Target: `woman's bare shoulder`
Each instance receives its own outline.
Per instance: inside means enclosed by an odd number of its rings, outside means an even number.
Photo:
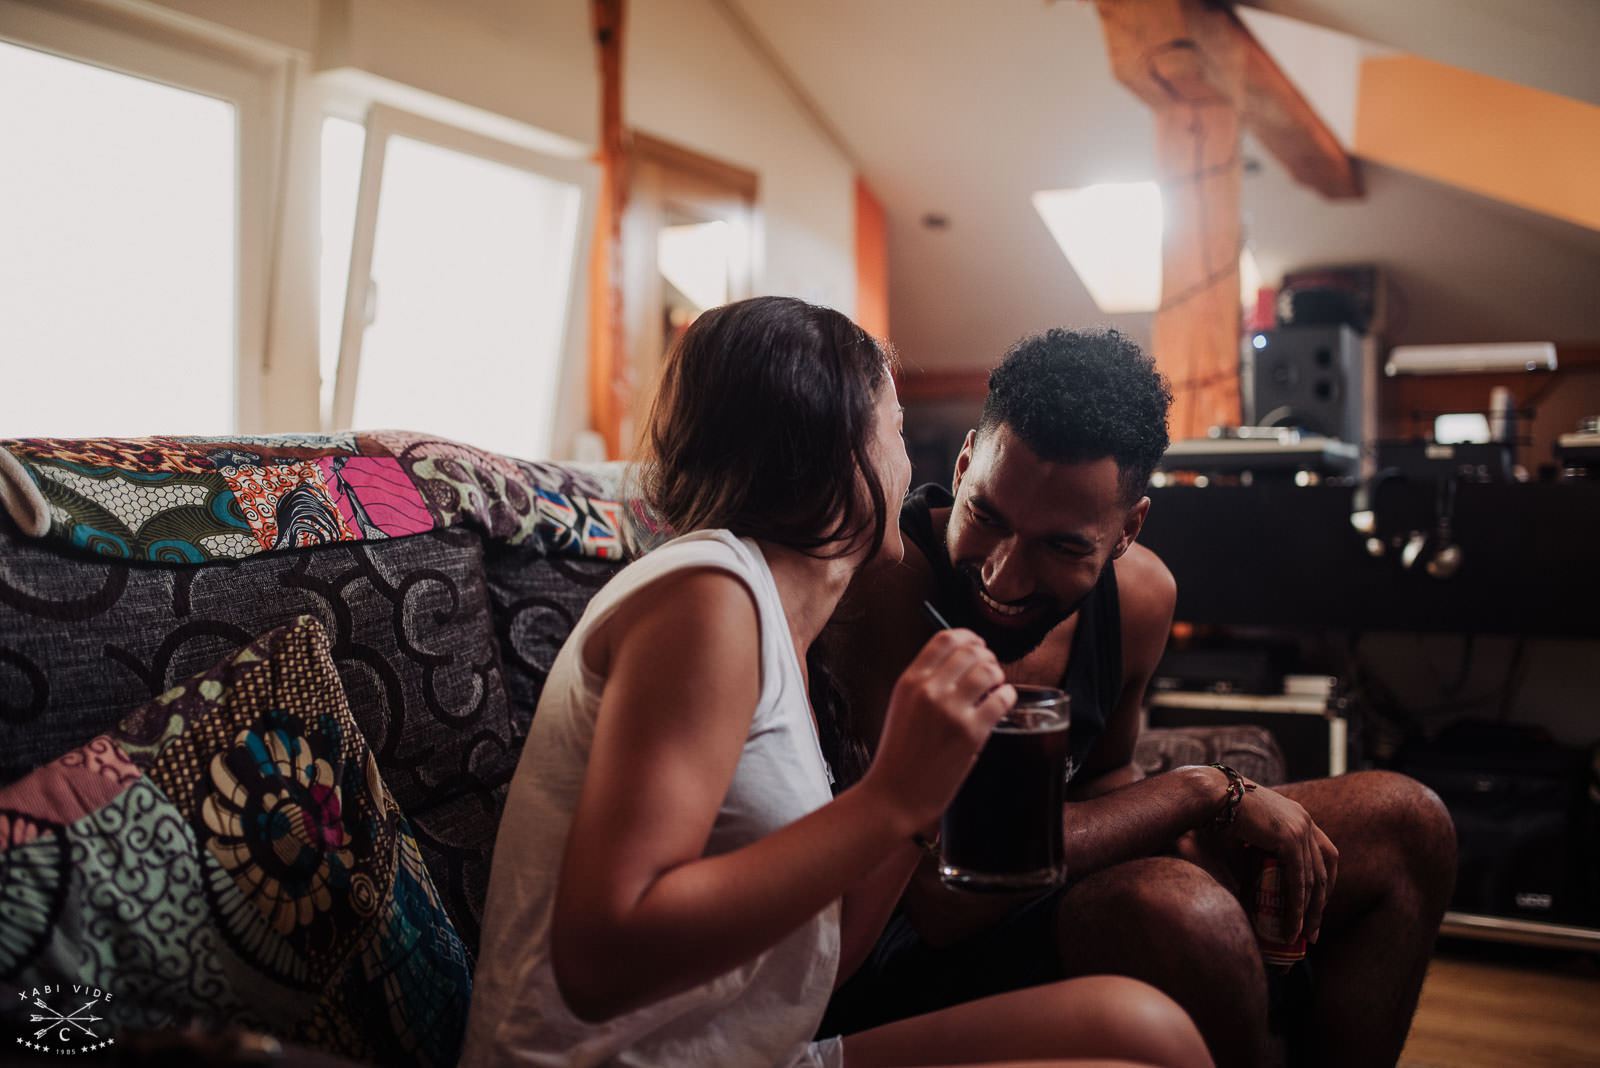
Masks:
[[[663,575],[634,592],[590,634],[582,652],[587,667],[603,676],[609,673],[617,651],[625,642],[642,638],[663,649],[690,648],[704,652],[709,642],[721,645],[729,641],[738,646],[750,644],[742,639],[759,634],[758,611],[754,593],[743,579],[727,569],[706,565],[685,568]]]

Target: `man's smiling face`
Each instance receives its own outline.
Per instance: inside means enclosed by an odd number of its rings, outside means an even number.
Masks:
[[[1104,567],[1134,541],[1148,505],[1143,501],[1129,508],[1121,500],[1117,462],[1109,457],[1081,462],[1043,461],[1002,424],[980,437],[970,432],[956,463],[953,506],[946,533],[946,544],[953,567],[966,581],[952,622],[980,633],[1000,660],[1011,663],[1035,649],[1056,626],[1072,615],[1094,587]]]

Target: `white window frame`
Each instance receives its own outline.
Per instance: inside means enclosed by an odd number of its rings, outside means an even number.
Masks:
[[[594,228],[600,168],[587,160],[559,157],[382,104],[373,104],[368,111],[361,173],[331,415],[333,427],[348,427],[352,423],[371,282],[371,265],[385,156],[390,136],[401,136],[482,158],[575,186],[580,195],[576,242],[568,268],[568,302],[558,360],[556,394],[549,399],[552,418],[551,455],[559,458],[570,452],[577,433],[590,427],[587,376],[588,268]],[[330,107],[329,114],[345,114]]]
[[[223,100],[236,109],[236,239],[232,430],[244,433],[327,430],[321,421],[319,396],[318,205],[321,119],[331,114],[363,123],[367,131],[362,188],[371,172],[380,178],[386,136],[397,133],[572,183],[580,192],[580,214],[556,392],[552,399],[552,456],[561,458],[590,424],[588,390],[589,266],[600,171],[585,146],[553,133],[355,70],[311,71],[307,58],[293,49],[205,26],[178,14],[119,3],[60,4],[27,0],[0,0],[0,41]],[[353,309],[364,309],[376,210],[369,194],[352,246],[352,269],[359,251],[364,268],[347,279],[339,371],[334,384],[346,425],[352,411],[361,331],[351,336]]]
[[[234,106],[236,123],[235,278],[235,350],[233,354],[233,424],[239,432],[255,432],[262,427],[262,368],[266,347],[274,220],[272,207],[277,186],[279,133],[282,127],[284,90],[289,74],[286,62],[196,42],[154,25],[131,19],[103,23],[10,0],[0,0],[0,38],[8,43],[219,99]]]

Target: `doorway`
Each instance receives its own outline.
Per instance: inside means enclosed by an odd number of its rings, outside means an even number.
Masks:
[[[624,325],[633,398],[619,440],[633,443],[651,403],[664,355],[692,321],[703,311],[753,294],[757,174],[636,131],[630,147],[631,179],[622,228],[624,275]]]

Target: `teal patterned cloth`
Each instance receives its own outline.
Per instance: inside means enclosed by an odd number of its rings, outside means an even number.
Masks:
[[[642,507],[623,504],[622,464],[542,464],[515,459],[444,439],[400,431],[215,438],[0,439],[0,499],[25,533],[58,540],[103,555],[155,562],[200,563],[326,543],[398,537],[456,525],[470,526],[509,545],[533,545],[553,554],[608,559],[625,557],[631,536],[654,537]]]
[[[139,776],[118,796],[70,823],[38,828],[40,836],[4,851],[5,895],[0,907],[0,965],[26,987],[63,983],[110,989],[114,995],[103,1011],[116,1029],[154,1029],[194,1017],[224,1019],[261,1030],[268,1029],[229,979],[226,947],[205,905],[205,888],[219,870],[216,861],[201,849],[182,815],[158,788]],[[99,770],[105,772],[117,759],[105,752]]]
[[[242,1026],[361,1060],[400,1066],[450,1066],[457,1058],[471,992],[471,960],[442,906],[413,838],[348,710],[321,625],[304,616],[134,711],[121,725],[0,791],[0,979],[23,990],[80,986],[110,992],[100,1013],[113,1030]]]

